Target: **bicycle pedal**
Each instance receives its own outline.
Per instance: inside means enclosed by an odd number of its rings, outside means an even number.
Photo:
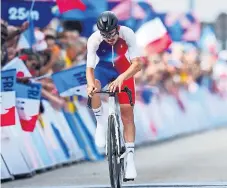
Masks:
[[[129,179],[125,178],[124,177],[123,182],[134,181],[134,179]]]

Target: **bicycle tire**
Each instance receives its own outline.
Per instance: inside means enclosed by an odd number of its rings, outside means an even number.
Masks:
[[[116,142],[115,125],[115,119],[113,115],[110,115],[108,121],[108,125],[107,142],[108,162],[109,164],[109,174],[111,186],[113,188],[121,188],[121,177],[120,179],[121,171],[121,164],[118,164],[117,161],[117,146]]]
[[[121,159],[120,160],[119,172],[118,179],[118,183],[120,188],[122,184],[124,182],[125,172],[125,166],[124,162],[125,164],[125,159],[123,158]],[[119,141],[119,145],[120,151],[119,156],[120,156],[124,153],[126,149],[125,146],[121,132],[120,128],[121,127],[119,127],[118,131]],[[116,119],[118,123],[119,126],[120,126],[120,123],[119,117],[116,113]]]

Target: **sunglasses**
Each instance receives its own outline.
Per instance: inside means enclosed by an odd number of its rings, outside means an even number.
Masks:
[[[100,32],[101,36],[104,38],[108,39],[112,38],[117,34],[118,34],[120,33],[116,30],[113,31],[108,33],[102,32]]]

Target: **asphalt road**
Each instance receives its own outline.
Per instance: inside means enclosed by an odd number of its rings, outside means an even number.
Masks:
[[[204,188],[211,187],[227,187],[227,128],[222,128],[198,134],[180,138],[170,141],[148,146],[137,148],[135,155],[138,176],[136,180],[125,185],[129,187],[151,187],[155,188],[162,187],[200,187]],[[107,160],[99,162],[85,162],[35,175],[35,177],[3,183],[2,188],[24,187],[25,188],[74,188],[79,187],[83,188],[88,187],[108,187],[109,183]]]

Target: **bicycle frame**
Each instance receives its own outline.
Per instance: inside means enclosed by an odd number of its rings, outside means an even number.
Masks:
[[[105,91],[100,91],[95,93],[100,93],[109,94],[109,100],[108,98],[109,106],[109,116],[112,115],[114,116],[115,120],[116,123],[117,121],[117,126],[115,126],[115,130],[117,141],[118,150],[117,152],[119,156],[121,151],[121,147],[120,149],[119,131],[117,130],[120,130],[120,123],[118,119],[117,118],[117,114],[118,116],[120,115],[116,113],[120,110],[118,110],[119,104],[117,100],[116,95],[118,92],[119,91],[111,92],[107,90]],[[132,106],[134,105],[132,99],[132,95],[131,90],[127,87],[120,91],[122,92],[126,92],[128,96],[130,103],[131,107]],[[91,107],[91,100],[93,100],[89,97],[88,96],[88,101],[87,105],[90,109]],[[121,157],[123,156],[119,157],[118,162],[119,164]]]
[[[115,188],[115,184],[118,188],[120,184],[120,188],[121,187],[122,179],[124,172],[125,162],[124,157],[125,157],[127,153],[124,146],[124,140],[121,133],[119,115],[119,104],[116,96],[117,92],[104,91],[100,91],[96,93],[101,93],[108,94],[109,96],[108,100],[109,104],[108,127],[108,133],[109,137],[106,140],[106,155],[108,155],[109,166],[110,174],[110,179],[111,183]],[[121,91],[127,93],[131,106],[133,106],[131,91],[126,87]],[[87,105],[90,109],[92,100],[89,96]],[[117,173],[117,178],[113,179],[114,175],[113,172]],[[114,163],[118,165],[114,167],[118,169],[116,169],[112,171]],[[113,147],[112,143],[115,142],[114,146],[116,147],[113,149]],[[115,162],[112,161],[112,157],[114,156],[114,158]],[[112,134],[110,133],[113,133],[113,127],[115,132],[116,133]],[[115,151],[114,155],[113,152],[114,149]],[[109,157],[111,157],[111,161],[110,159]],[[125,181],[124,178],[123,181]]]
[[[108,101],[109,107],[109,115],[115,115],[118,110],[117,104],[117,100],[115,94],[113,93],[114,94],[110,94]]]

